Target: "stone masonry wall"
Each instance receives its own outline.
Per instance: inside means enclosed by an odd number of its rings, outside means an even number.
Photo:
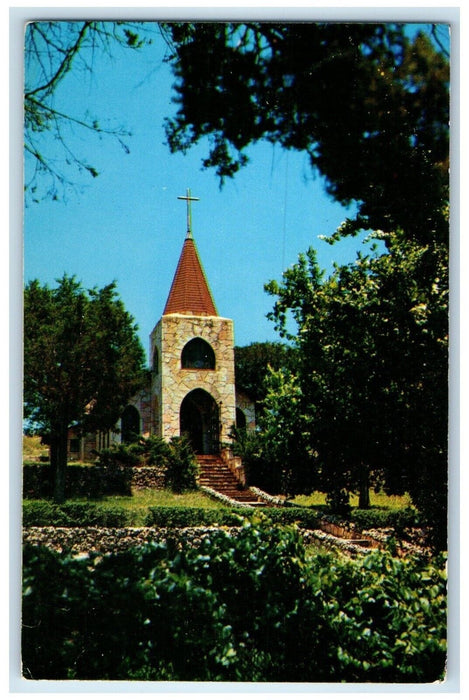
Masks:
[[[220,407],[221,441],[228,441],[230,428],[235,423],[236,413],[234,374],[234,349],[233,322],[229,319],[219,317],[195,316],[187,316],[180,314],[164,315],[152,334],[153,343],[160,343],[159,354],[160,370],[155,379],[154,388],[161,391],[161,436],[167,439],[180,434],[180,407],[183,400],[190,391],[200,388],[208,392]],[[216,358],[215,370],[181,369],[181,354],[185,345],[194,338],[202,338],[212,347]]]
[[[236,394],[236,404],[239,409],[243,412],[246,418],[246,427],[250,430],[254,430],[256,425],[255,407],[253,403],[248,396],[242,393],[237,391]]]

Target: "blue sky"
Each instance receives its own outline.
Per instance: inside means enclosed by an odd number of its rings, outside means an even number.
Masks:
[[[334,262],[353,260],[362,242],[358,237],[330,247],[318,237],[331,234],[352,211],[347,211],[325,194],[323,181],[311,172],[306,156],[261,143],[249,150],[250,164],[221,189],[214,171],[201,170],[201,159],[207,152],[204,144],[184,154],[172,155],[165,143],[163,119],[176,111],[171,101],[172,76],[168,65],[163,63],[164,45],[156,36],[153,45],[139,52],[117,51],[112,59],[96,57],[92,73],[72,72],[63,82],[56,98],[56,108],[80,117],[86,109],[104,125],[125,126],[133,135],[125,140],[131,151],[127,154],[113,138],[97,139],[76,129],[69,142],[101,173],[96,179],[86,176],[83,189],[55,202],[47,200],[27,206],[24,215],[24,281],[36,278],[51,285],[64,273],[76,275],[85,287],[102,286],[115,279],[120,297],[138,325],[143,347],[148,351],[148,337],[162,313],[185,236],[186,224],[185,204],[176,198],[190,188],[199,201],[192,206],[193,232],[219,314],[234,319],[236,345],[246,345],[254,341],[280,340],[267,316],[275,300],[264,292],[264,284],[272,279],[280,280],[283,270],[296,262],[299,254],[312,246],[317,248],[319,263],[328,272]]]

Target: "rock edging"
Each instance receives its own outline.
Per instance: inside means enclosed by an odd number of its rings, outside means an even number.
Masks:
[[[200,485],[199,488],[202,492],[211,497],[223,503],[232,507],[240,508],[244,508],[248,510],[254,510],[254,506],[244,503],[241,501],[237,501],[215,490],[208,486]]]
[[[101,553],[123,552],[130,547],[144,545],[150,543],[166,543],[170,541],[180,547],[184,545],[199,546],[202,541],[217,531],[223,531],[234,537],[239,530],[239,527],[202,526],[198,527],[176,528],[141,527],[107,528],[103,527],[29,527],[23,529],[23,544],[39,545],[46,546],[56,551],[69,551],[74,555],[92,552]]]
[[[142,527],[109,528],[92,526],[88,527],[29,527],[23,529],[23,543],[38,546],[46,546],[58,552],[69,551],[73,555],[85,555],[92,552],[102,554],[124,551],[130,547],[145,545],[152,542],[165,544],[170,542],[178,548],[185,546],[197,547],[214,533],[222,531],[232,537],[236,537],[242,526],[223,527],[216,525],[179,528]],[[320,530],[299,529],[305,545],[319,543],[329,548],[337,548],[350,553],[364,553],[370,549],[344,539],[335,537]]]

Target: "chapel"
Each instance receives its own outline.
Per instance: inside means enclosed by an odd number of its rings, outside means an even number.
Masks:
[[[232,320],[219,315],[199,254],[192,230],[191,202],[197,199],[187,190],[186,195],[178,198],[187,201],[187,229],[173,279],[162,315],[150,335],[150,367],[147,386],[128,403],[115,432],[79,440],[71,436],[69,447],[69,459],[85,459],[92,449],[101,449],[117,442],[130,442],[135,435],[156,435],[168,440],[179,435],[188,437],[195,452],[201,455],[219,455],[223,446],[230,442],[230,433],[232,426],[250,429],[255,428],[255,411],[253,402],[235,388],[234,329]]]

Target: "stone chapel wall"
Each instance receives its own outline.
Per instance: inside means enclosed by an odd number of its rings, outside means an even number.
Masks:
[[[234,346],[233,323],[230,319],[213,316],[189,316],[181,314],[170,314],[162,317],[152,336],[153,343],[160,343],[159,352],[160,371],[155,377],[154,390],[160,393],[161,414],[161,434],[166,440],[180,434],[179,412],[181,404],[186,395],[194,389],[203,389],[210,394],[219,406],[221,430],[220,439],[223,443],[229,440],[229,432],[236,419],[236,409],[234,375]],[[216,358],[215,370],[199,369],[181,369],[181,353],[186,344],[194,338],[202,338],[212,347]]]

